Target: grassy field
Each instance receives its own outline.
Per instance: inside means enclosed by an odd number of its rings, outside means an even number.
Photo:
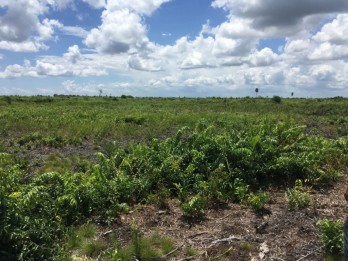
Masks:
[[[325,133],[329,135],[340,136],[347,134],[347,118],[348,108],[346,99],[283,99],[279,105],[270,99],[262,98],[242,98],[238,99],[230,98],[208,98],[204,99],[174,98],[127,98],[105,97],[72,97],[68,96],[46,97],[9,97],[0,99],[0,133],[2,138],[22,137],[34,132],[38,132],[53,138],[58,136],[72,142],[77,142],[86,139],[94,141],[108,140],[145,141],[155,137],[164,137],[174,132],[183,126],[194,126],[198,120],[204,119],[208,124],[229,124],[243,129],[245,125],[257,123],[262,118],[268,117],[273,120],[286,120],[292,117],[297,123],[307,125],[309,129]]]
[[[343,182],[346,174],[348,155],[348,100],[343,98],[321,99],[221,98],[150,98],[116,97],[40,96],[30,97],[8,96],[0,99],[0,260],[8,260],[154,260],[192,258],[203,259],[202,249],[197,249],[192,245],[185,247],[173,245],[180,237],[171,236],[145,231],[147,226],[142,227],[139,216],[141,211],[154,216],[163,211],[172,218],[171,222],[178,222],[175,213],[180,215],[181,226],[208,223],[210,210],[223,211],[225,205],[234,211],[245,211],[254,217],[260,217],[273,210],[274,193],[282,193],[287,209],[276,209],[297,216],[318,209],[310,194],[325,191]],[[329,220],[318,214],[313,237],[326,253],[341,253],[341,219]],[[243,239],[236,252],[216,244],[210,244],[212,249],[205,259],[228,260],[242,260],[259,252],[254,239]],[[142,209],[154,205],[156,209],[152,214]],[[294,256],[279,253],[281,257],[290,260]],[[126,216],[134,220],[120,225]]]

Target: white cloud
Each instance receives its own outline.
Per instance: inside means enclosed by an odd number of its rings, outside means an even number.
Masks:
[[[92,29],[86,38],[85,42],[88,47],[94,48],[101,53],[114,54],[127,52],[131,49],[137,49],[142,47],[148,40],[146,36],[146,27],[142,23],[141,17],[137,14],[133,13],[126,9],[113,11],[105,10],[102,15],[102,25],[97,28]]]
[[[330,23],[325,24],[321,30],[321,31],[316,34],[313,38],[315,40],[321,42],[329,42],[333,44],[339,45],[343,45],[348,43],[348,14],[341,14],[343,15],[338,15],[336,19],[335,19]]]
[[[104,0],[83,0],[83,2],[85,2],[89,4],[91,6],[95,8],[101,8],[105,7],[106,3],[106,1]]]
[[[39,35],[35,38],[35,41],[38,42],[43,42],[52,39],[54,36],[55,31],[54,28],[58,28],[63,26],[62,25],[58,20],[52,20],[45,18],[42,22],[37,25],[37,31]]]
[[[253,28],[258,29],[264,29],[272,27],[277,27],[279,32],[285,28],[291,28],[295,31],[302,30],[301,27],[306,17],[330,13],[342,13],[348,11],[348,1],[334,0],[329,1],[325,0],[294,0],[290,1],[268,0],[267,1],[261,0],[214,0],[212,6],[216,8],[223,8],[229,11],[233,15],[244,18],[251,19]],[[306,22],[314,22],[315,20]]]
[[[68,48],[68,52],[64,54],[64,56],[67,60],[73,64],[76,64],[80,59],[81,61],[81,54],[78,46],[76,45],[75,45]]]
[[[40,43],[36,43],[29,41],[19,43],[15,43],[7,41],[0,41],[0,49],[9,50],[9,51],[18,52],[35,52],[39,50],[37,49],[44,49],[45,47],[46,46]]]
[[[67,80],[62,82],[62,85],[66,93],[83,94],[98,95],[101,89],[105,95],[107,95],[111,92],[118,92],[118,94],[124,93],[128,93],[132,89],[131,85],[127,82],[116,82],[108,84],[97,84],[93,82],[87,83],[78,83],[74,80]]]
[[[3,41],[19,43],[28,40],[31,35],[35,30],[37,26],[38,20],[37,15],[39,14],[36,9],[34,5],[30,2],[24,1],[14,1],[6,4],[6,0],[4,6],[8,8],[6,13],[0,18],[0,25],[1,23],[0,32],[0,41]]]
[[[301,53],[308,50],[310,46],[310,41],[307,39],[294,39],[296,40],[292,40],[288,41],[285,47],[285,49],[284,51],[289,54],[296,54]]]
[[[273,64],[277,61],[278,57],[279,56],[275,53],[269,48],[265,48],[260,51],[257,51],[253,53],[249,56],[248,61],[252,66],[268,66]]]
[[[141,57],[138,55],[133,55],[129,57],[128,63],[129,67],[136,70],[143,71],[151,71],[153,72],[160,71],[163,69],[161,65],[160,61],[146,57],[145,58]]]
[[[72,5],[77,17],[84,15],[74,8],[75,0],[1,0],[0,8],[4,8],[0,17],[0,49],[21,52],[36,52],[49,49],[50,40],[59,40],[58,33],[67,36],[74,36],[82,39],[70,38],[77,41],[63,54],[48,56],[39,56],[31,61],[24,61],[22,65],[16,64],[9,65],[0,72],[0,78],[63,76],[68,77],[110,75],[132,80],[126,82],[100,85],[96,83],[82,84],[69,79],[62,84],[66,91],[92,93],[101,88],[128,93],[133,91],[141,95],[167,92],[176,95],[181,92],[203,95],[204,90],[210,94],[224,94],[224,91],[260,86],[276,90],[277,86],[281,88],[343,88],[348,82],[348,67],[347,63],[348,51],[348,2],[340,0],[295,0],[291,1],[267,0],[214,0],[211,5],[216,8],[224,8],[229,14],[225,21],[213,27],[207,22],[194,38],[182,37],[170,45],[162,45],[151,42],[148,36],[147,16],[151,15],[169,0],[82,0],[91,7],[100,10],[92,10],[101,14],[99,25],[87,31],[81,24],[66,26],[61,21],[50,18],[51,11],[59,12]],[[276,51],[265,45],[274,38],[285,40],[284,47]],[[163,31],[163,37],[172,35]],[[11,59],[6,54],[6,62]]]
[[[107,73],[103,65],[99,64],[94,61],[84,57],[80,52],[79,47],[75,45],[68,48],[68,50],[62,57],[52,56],[43,57],[37,60],[36,59],[35,67],[31,65],[30,61],[24,59],[24,64],[20,65],[16,64],[7,66],[3,72],[0,72],[0,78],[17,78],[25,76],[39,77],[40,76],[64,76],[68,77],[73,76],[79,76],[83,77],[88,76],[99,76],[106,75]]]
[[[48,49],[44,42],[53,38],[54,38],[55,28],[62,27],[62,25],[59,21],[41,17],[45,15],[50,9],[61,9],[70,5],[72,0],[33,0],[29,1],[25,0],[19,0],[13,1],[7,0],[3,0],[0,6],[6,10],[4,15],[0,16],[0,49],[4,49],[17,52],[35,52],[41,49]]]
[[[61,25],[59,28],[60,31],[66,35],[74,36],[78,37],[83,38],[87,37],[88,33],[89,32],[80,27],[76,26],[67,26]]]
[[[110,11],[110,12],[122,10],[126,9],[131,11],[137,13],[137,14],[150,15],[164,3],[171,1],[172,0],[126,0],[128,1],[122,0],[108,0],[107,3],[106,9]]]
[[[341,59],[347,57],[348,57],[348,50],[347,46],[343,45],[338,45],[332,44],[328,42],[324,42],[314,49],[312,51],[309,55],[308,58],[312,60],[316,60],[337,59]]]

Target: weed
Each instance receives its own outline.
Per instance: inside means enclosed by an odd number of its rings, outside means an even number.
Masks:
[[[198,255],[198,251],[194,248],[192,247],[188,247],[186,248],[185,249],[185,254],[189,256],[189,257],[193,257],[197,255]]]
[[[268,193],[260,191],[255,194],[251,193],[247,196],[247,204],[252,207],[253,210],[257,212],[262,211],[260,210],[264,209],[266,203],[268,203],[269,199]]]
[[[320,235],[321,242],[323,243],[328,253],[333,253],[333,254],[342,252],[343,246],[342,224],[341,220],[331,221],[327,219],[325,219],[317,221],[317,226],[319,227]]]
[[[190,218],[198,218],[203,216],[205,207],[207,202],[205,198],[199,195],[192,197],[189,201],[182,204],[181,207],[183,211],[184,216]]]
[[[288,188],[286,191],[286,196],[288,201],[288,205],[290,210],[301,209],[307,207],[310,203],[311,201],[309,193],[309,190],[304,188],[301,180],[296,180],[294,188]]]
[[[132,235],[132,240],[125,246],[121,246],[120,244],[116,244],[115,248],[108,250],[104,252],[104,256],[108,257],[112,261],[124,261],[137,259],[138,260],[156,260],[160,259],[171,251],[173,250],[173,243],[169,238],[163,237],[156,233],[149,237],[143,237],[140,232],[138,228],[133,226],[131,233]]]

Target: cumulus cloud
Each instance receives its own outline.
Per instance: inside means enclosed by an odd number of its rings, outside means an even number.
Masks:
[[[174,93],[187,86],[193,92],[208,91],[213,94],[219,88],[226,90],[233,88],[247,88],[251,86],[266,86],[270,88],[296,86],[303,88],[316,86],[333,88],[337,87],[342,88],[348,81],[347,49],[348,39],[348,2],[340,0],[295,0],[291,1],[267,0],[212,0],[212,7],[225,9],[229,14],[220,25],[211,26],[208,21],[194,37],[181,37],[168,46],[152,43],[148,36],[147,16],[151,15],[169,0],[81,0],[101,14],[99,25],[87,30],[79,26],[66,26],[60,21],[49,17],[51,10],[58,11],[75,4],[75,0],[1,0],[0,5],[3,9],[0,18],[0,48],[18,52],[35,52],[49,49],[49,40],[59,40],[57,33],[82,38],[82,42],[70,46],[66,52],[57,56],[40,56],[35,60],[9,65],[0,73],[0,78],[5,78],[29,76],[35,77],[54,76],[98,76],[108,74],[113,74],[131,78],[137,87],[133,90],[141,94],[140,89],[144,87],[149,93],[164,90]],[[95,86],[82,84],[67,79],[62,86],[69,92],[95,90]],[[266,43],[274,38],[280,39],[285,42],[283,47],[277,51]],[[114,88],[127,92],[132,90],[128,83],[115,83]],[[7,60],[8,56],[4,57],[0,55],[0,59]],[[103,85],[104,89],[112,85]],[[163,32],[162,36],[171,35]]]
[[[67,80],[62,82],[62,86],[67,93],[88,94],[95,94],[93,95],[99,94],[100,89],[101,90],[106,94],[110,92],[117,92],[120,94],[128,93],[132,89],[131,85],[127,82],[116,82],[108,84],[97,84],[92,82],[88,83],[82,83],[84,84],[79,83],[74,80]]]
[[[273,64],[277,61],[278,57],[279,56],[275,53],[269,48],[265,48],[260,51],[257,51],[250,55],[248,59],[248,62],[253,66],[268,66]]]
[[[54,38],[55,29],[64,26],[57,20],[53,20],[46,18],[40,18],[51,9],[60,9],[65,8],[70,4],[72,0],[30,0],[32,1],[22,0],[13,1],[11,0],[3,0],[0,5],[1,8],[4,8],[5,12],[0,18],[0,49],[4,49],[17,52],[34,52],[39,50],[48,48],[44,42],[53,38]]]
[[[27,76],[35,77],[46,76],[66,76],[64,77],[73,76],[79,76],[83,77],[90,76],[97,76],[106,75],[107,73],[105,69],[101,64],[97,64],[93,61],[83,57],[77,45],[69,47],[67,52],[61,57],[55,56],[51,56],[43,57],[35,61],[37,62],[33,66],[29,60],[25,60],[22,66],[17,64],[7,66],[3,72],[0,72],[0,78],[17,78]]]
[[[10,4],[9,3],[7,11],[0,19],[0,25],[1,23],[0,32],[0,41],[4,41],[13,42],[17,43],[26,41],[30,37],[32,33],[37,27],[38,20],[37,18],[37,14],[30,5],[30,2],[26,1],[22,3]]]
[[[163,4],[167,2],[170,2],[172,0],[126,0],[128,1],[120,0],[108,0],[107,2],[106,9],[110,11],[110,12],[127,9],[138,14],[146,15],[150,15]]]
[[[83,2],[85,2],[89,4],[91,6],[95,8],[101,8],[105,7],[106,3],[106,1],[104,0],[83,0]]]
[[[108,0],[101,17],[102,21],[101,25],[97,28],[92,29],[85,39],[85,43],[88,47],[96,49],[99,53],[108,54],[118,54],[128,52],[136,52],[146,48],[149,41],[147,35],[147,29],[142,15],[150,15],[164,3],[171,1],[169,0],[130,0],[126,1],[120,0]]]
[[[68,48],[68,52],[63,55],[67,60],[73,64],[76,64],[77,62],[77,61],[81,60],[81,54],[78,46],[76,45],[75,45]]]
[[[105,10],[102,15],[102,25],[97,28],[92,29],[85,41],[85,42],[88,47],[94,48],[101,53],[116,54],[126,52],[133,48],[141,48],[148,40],[146,34],[146,27],[143,25],[141,17],[137,14],[125,9],[113,11]]]
[[[161,62],[157,60],[151,58],[145,57],[144,58],[138,55],[133,55],[129,58],[128,63],[129,67],[136,70],[143,71],[150,71],[154,72],[163,70],[162,65],[161,67]]]
[[[348,48],[345,46],[332,44],[328,42],[326,42],[321,44],[312,51],[309,55],[309,59],[314,60],[339,59],[342,59],[348,57]]]
[[[297,26],[301,26],[301,23],[305,17],[314,15],[332,13],[342,13],[348,11],[348,1],[334,0],[329,1],[325,0],[294,0],[290,1],[268,0],[256,0],[252,1],[248,0],[214,0],[211,6],[218,8],[223,8],[229,11],[233,15],[245,18],[252,19],[252,23],[253,27],[258,29],[270,27],[276,27],[283,28]]]
[[[330,23],[325,24],[321,30],[321,31],[316,34],[313,38],[315,40],[321,42],[329,42],[333,44],[342,45],[347,44],[348,42],[348,14],[341,14],[343,15],[338,15],[336,19],[335,19]]]

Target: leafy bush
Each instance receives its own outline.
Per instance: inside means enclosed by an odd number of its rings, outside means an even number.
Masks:
[[[200,121],[194,129],[184,127],[171,137],[161,141],[153,140],[146,145],[114,146],[105,154],[97,153],[98,161],[92,166],[87,166],[85,173],[71,173],[64,171],[43,173],[34,177],[28,177],[13,161],[9,154],[0,154],[0,252],[10,259],[37,260],[48,260],[58,252],[57,242],[62,239],[68,227],[84,221],[92,216],[101,216],[105,222],[114,218],[120,212],[126,210],[128,206],[148,199],[153,195],[160,197],[180,197],[184,216],[192,218],[199,218],[204,214],[204,210],[212,200],[226,201],[233,200],[250,205],[257,211],[263,208],[268,199],[265,192],[249,193],[262,186],[304,179],[316,184],[323,182],[325,173],[339,173],[346,164],[347,152],[345,140],[335,141],[316,136],[310,136],[303,131],[303,127],[296,125],[291,121],[277,123],[265,119],[260,124],[246,128],[226,127],[219,129]],[[287,192],[293,206],[301,206],[306,203],[304,191],[299,184]],[[19,144],[41,144],[45,138],[38,132],[34,132],[17,140]],[[88,246],[86,251],[94,256],[101,245],[97,241],[96,244]],[[134,245],[128,249],[132,254],[143,255],[135,246],[137,241],[134,238]],[[58,138],[52,144],[64,142]],[[121,248],[116,251],[120,255]],[[165,202],[158,200],[160,204]]]
[[[286,196],[288,201],[288,205],[290,209],[290,210],[301,209],[308,206],[309,205],[311,200],[310,198],[309,191],[304,188],[301,180],[296,180],[295,185],[295,187],[291,189],[289,187],[286,191]]]
[[[320,233],[320,238],[325,247],[327,252],[335,254],[335,253],[339,253],[342,251],[343,247],[342,223],[340,220],[332,221],[331,221],[327,219],[324,219],[317,222],[317,226],[319,227]]]
[[[280,96],[275,95],[275,96],[272,97],[272,101],[275,103],[280,104],[282,100]]]
[[[199,195],[192,197],[189,201],[182,204],[181,207],[183,211],[184,216],[190,218],[197,218],[202,217],[203,213],[204,215],[204,210],[206,206],[206,199],[203,197]]]
[[[12,103],[12,98],[9,96],[4,96],[3,99],[8,105],[11,105]]]
[[[247,197],[247,204],[251,206],[253,210],[257,212],[262,210],[263,209],[264,209],[265,204],[268,203],[269,199],[269,197],[267,193],[261,191],[256,194],[250,193]]]

